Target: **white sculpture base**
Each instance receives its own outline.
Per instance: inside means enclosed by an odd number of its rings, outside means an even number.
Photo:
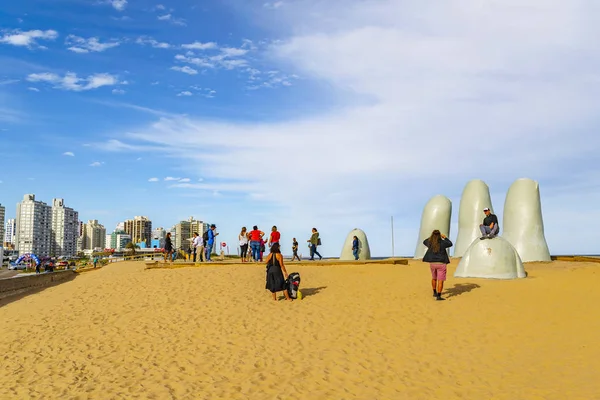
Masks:
[[[348,261],[353,261],[355,260],[352,249],[353,243],[353,237],[357,236],[359,243],[359,260],[368,260],[371,258],[370,249],[367,237],[364,231],[357,229],[353,229],[348,235],[344,244],[339,260]]]
[[[526,275],[523,264],[517,252],[511,244],[506,240],[500,237],[482,240],[476,239],[466,251],[458,265],[453,277],[474,278],[507,279],[525,278]]]

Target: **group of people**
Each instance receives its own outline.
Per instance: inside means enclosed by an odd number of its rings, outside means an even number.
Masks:
[[[216,225],[212,224],[208,230],[201,236],[196,232],[194,232],[189,252],[190,256],[193,254],[193,263],[197,260],[201,262],[212,262],[211,256],[215,248],[216,238],[219,234],[216,230]],[[173,262],[176,256],[175,248],[172,242],[171,233],[168,232],[165,239],[164,252],[165,263],[167,261]]]
[[[430,263],[430,267],[432,278],[431,283],[433,292],[433,296],[437,301],[446,300],[442,296],[443,287],[446,279],[447,266],[450,262],[447,249],[453,246],[453,243],[437,229],[432,232],[431,236],[422,242],[428,248],[423,258],[423,262]],[[485,217],[482,224],[480,224],[480,229],[482,236],[479,238],[482,240],[494,238],[499,233],[499,226],[497,216],[491,213],[490,209],[486,207],[483,210]]]
[[[274,250],[274,245],[278,245],[275,249],[281,254],[281,234],[278,230],[277,226],[273,226],[269,235],[265,239],[266,233],[262,231],[255,225],[252,230],[248,232],[246,227],[242,227],[241,231],[238,238],[240,249],[240,255],[242,262],[250,262],[250,260],[257,262],[263,262],[263,256],[268,246],[271,254]],[[312,228],[311,238],[307,240],[310,248],[310,260],[314,260],[316,254],[321,261],[322,257],[317,250],[317,246],[321,245],[319,234],[316,228]],[[292,238],[292,253],[293,251],[292,261],[297,260],[302,261],[298,253],[299,246],[296,238]]]

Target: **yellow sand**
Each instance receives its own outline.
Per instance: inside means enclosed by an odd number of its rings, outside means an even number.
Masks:
[[[449,269],[448,301],[434,302],[429,285],[429,270],[426,264],[350,266],[288,266],[288,272],[300,271],[305,300],[293,302],[273,302],[264,289],[264,267],[249,265],[149,270],[139,261],[111,265],[100,271],[83,274],[74,280],[0,307],[0,398],[89,399],[336,399],[600,399],[600,294],[598,290],[600,264],[558,262],[528,265],[529,279],[506,281],[453,278],[454,266]]]

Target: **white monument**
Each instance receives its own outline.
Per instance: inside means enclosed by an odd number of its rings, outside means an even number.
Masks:
[[[538,261],[551,261],[550,254],[545,237],[538,181],[524,178],[515,181],[510,187],[505,199],[502,232],[502,237],[510,242],[517,251],[523,262]]]
[[[359,260],[369,260],[371,257],[369,244],[365,232],[359,229],[355,228],[348,235],[342,249],[341,255],[339,259],[345,261],[353,261],[355,260],[352,249],[353,245],[353,237],[357,236],[359,243]]]
[[[485,216],[483,212],[483,208],[489,208],[493,214],[493,209],[489,191],[487,184],[481,180],[470,180],[463,190],[459,208],[458,223],[458,234],[454,248],[454,257],[462,257],[473,241],[481,236],[480,226]]]
[[[452,210],[452,203],[446,196],[438,195],[430,199],[425,206],[423,210],[417,244],[414,256],[415,259],[422,259],[426,252],[427,248],[423,245],[423,241],[430,236],[433,230],[437,229],[444,235],[449,236],[450,232],[450,226]]]
[[[521,260],[518,253],[508,241],[501,237],[496,237],[492,239],[475,240],[465,253],[459,263],[453,277],[474,278],[509,279],[521,278],[525,278],[526,274]]]

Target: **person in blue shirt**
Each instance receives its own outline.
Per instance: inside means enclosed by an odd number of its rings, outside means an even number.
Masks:
[[[353,240],[352,249],[355,260],[359,260],[359,241],[356,235],[355,237],[354,235]]]
[[[206,258],[205,258],[207,262],[212,262],[211,257],[213,251],[216,235],[217,237],[219,233],[215,233],[216,227],[215,223],[210,226],[210,228],[208,231],[208,239],[206,247]]]

